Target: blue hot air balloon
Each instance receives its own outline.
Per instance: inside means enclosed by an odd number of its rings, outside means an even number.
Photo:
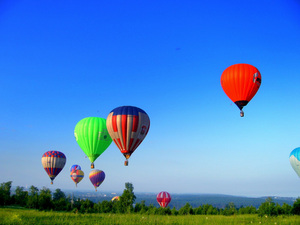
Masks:
[[[299,147],[295,149],[290,153],[290,155],[289,159],[292,167],[300,178],[300,147]]]

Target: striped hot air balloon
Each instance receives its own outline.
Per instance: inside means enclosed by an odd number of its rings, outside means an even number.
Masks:
[[[145,111],[137,107],[131,106],[122,106],[114,109],[110,112],[108,116],[106,121],[107,129],[112,139],[126,159],[125,163],[126,167],[128,164],[128,160],[131,155],[137,148],[145,138],[149,130],[150,126],[150,121],[149,117]]]
[[[244,114],[242,110],[254,96],[257,92],[261,84],[261,75],[257,68],[251,65],[247,64],[235,64],[225,69],[221,76],[221,85],[224,91],[229,98],[237,105],[240,110],[240,114],[243,118]]]
[[[94,170],[92,170],[89,175],[89,178],[91,182],[95,188],[96,192],[97,191],[97,187],[99,187],[101,185],[105,178],[105,174],[104,171],[96,169]]]
[[[53,181],[55,178],[61,171],[64,167],[66,162],[66,157],[62,152],[56,151],[48,151],[44,153],[41,160],[44,168],[51,180],[51,184],[53,184]]]
[[[160,206],[164,208],[168,206],[168,205],[171,201],[171,197],[169,193],[164,191],[162,192],[160,192],[157,196],[157,202],[158,202]]]
[[[78,169],[76,170],[75,170],[72,172],[70,174],[71,179],[75,182],[77,188],[77,184],[84,178],[84,172],[82,170]]]
[[[289,160],[292,167],[299,177],[300,177],[300,149],[299,147],[295,149],[290,153],[290,155]]]

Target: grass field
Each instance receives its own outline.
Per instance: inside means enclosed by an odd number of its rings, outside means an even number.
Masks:
[[[248,215],[226,216],[216,215],[218,216],[210,215],[196,215],[174,216],[147,215],[135,214],[78,214],[62,212],[41,212],[36,210],[4,208],[0,208],[0,224],[44,224],[42,225],[49,224],[92,224],[90,225],[99,224],[142,224],[189,224],[226,225],[260,224],[285,225],[295,225],[300,224],[300,216],[289,216],[267,217],[258,217],[258,215]]]

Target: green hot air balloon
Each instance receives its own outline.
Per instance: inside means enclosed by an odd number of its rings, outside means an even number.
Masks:
[[[94,169],[94,161],[108,148],[112,141],[112,140],[107,130],[106,123],[106,119],[97,117],[88,117],[79,121],[76,126],[74,132],[75,137],[78,144],[83,151],[90,160],[92,164],[91,163],[91,168]]]

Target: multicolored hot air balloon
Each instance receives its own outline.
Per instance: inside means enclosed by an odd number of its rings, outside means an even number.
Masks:
[[[171,197],[169,193],[164,191],[162,192],[160,192],[157,196],[157,202],[158,202],[160,206],[164,208],[168,206],[168,205],[171,201]]]
[[[221,76],[221,85],[224,91],[229,98],[237,105],[240,110],[240,114],[243,118],[244,114],[242,110],[254,96],[257,92],[261,84],[261,75],[257,68],[251,65],[247,64],[235,64],[225,69]]]
[[[71,180],[72,179],[75,183],[77,188],[77,184],[84,178],[84,172],[82,170],[78,169],[73,171],[70,173]]]
[[[53,181],[55,178],[61,171],[64,167],[66,162],[66,157],[62,152],[56,151],[48,151],[43,154],[41,161],[44,168],[51,180],[51,184],[53,184]]]
[[[290,155],[289,160],[292,167],[299,177],[300,177],[300,147],[299,147],[295,149],[290,153]]]
[[[81,170],[81,167],[80,166],[75,164],[76,165],[72,165],[70,168],[70,173],[71,173],[77,170]]]
[[[108,133],[106,126],[106,120],[102,118],[96,117],[88,117],[79,121],[76,126],[74,132],[75,137],[78,144],[86,155],[90,160],[92,164],[91,165],[92,170],[94,167],[94,161],[108,148],[112,141],[112,140]]]
[[[91,182],[94,186],[96,191],[97,191],[97,187],[99,187],[101,185],[105,178],[105,174],[104,171],[96,169],[94,170],[92,170],[89,175],[89,180],[90,178]]]
[[[114,201],[119,201],[119,199],[120,201],[119,196],[116,196],[111,199],[112,203]]]
[[[146,112],[139,108],[132,106],[121,106],[123,107],[118,107],[112,110],[109,114],[106,121],[107,129],[112,139],[126,159],[125,166],[129,165],[128,164],[128,160],[131,155],[137,148],[145,138],[149,130],[150,126],[150,120]]]

